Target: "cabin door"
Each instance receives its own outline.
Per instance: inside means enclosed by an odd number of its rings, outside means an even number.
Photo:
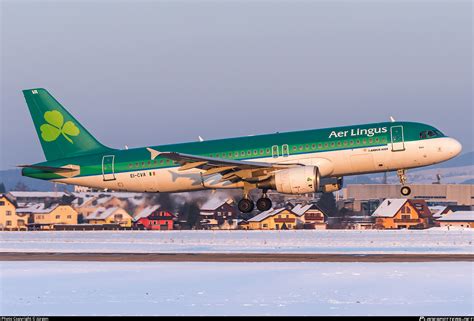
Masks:
[[[404,143],[404,139],[403,126],[399,125],[401,126],[392,126],[390,129],[391,137],[392,151],[401,151],[405,150]]]
[[[278,158],[279,156],[279,146],[277,145],[273,145],[272,148],[272,157],[274,158]]]
[[[115,180],[114,167],[114,160],[115,156],[113,155],[105,155],[107,156],[103,156],[102,165],[103,181],[108,181]]]

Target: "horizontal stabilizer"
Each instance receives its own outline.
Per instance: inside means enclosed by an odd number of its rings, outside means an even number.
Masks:
[[[16,167],[25,168],[29,168],[36,169],[44,171],[56,173],[63,172],[73,172],[79,170],[79,167],[75,165],[69,165],[66,167],[53,167],[49,166],[31,165],[19,165]]]

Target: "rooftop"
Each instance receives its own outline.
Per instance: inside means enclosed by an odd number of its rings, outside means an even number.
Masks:
[[[259,222],[267,218],[277,214],[281,212],[287,208],[282,207],[284,208],[273,209],[273,208],[269,210],[263,212],[255,216],[248,220],[248,222]]]
[[[442,221],[440,222],[449,221],[465,221],[474,222],[474,211],[458,211],[450,214],[444,215],[440,218],[437,219],[437,221]]]
[[[139,220],[139,219],[148,217],[150,215],[161,207],[161,205],[151,205],[153,206],[148,206],[143,209],[134,216],[134,220]]]
[[[88,220],[99,219],[105,219],[111,215],[115,212],[121,208],[117,207],[111,207],[109,208],[99,207],[97,210],[92,213],[86,218]]]
[[[378,217],[393,217],[407,201],[407,199],[385,199],[374,212],[371,216]]]
[[[221,206],[227,203],[227,204],[231,204],[233,201],[233,200],[229,198],[225,199],[217,198],[211,198],[201,206],[200,210],[203,211],[211,211],[215,210]]]

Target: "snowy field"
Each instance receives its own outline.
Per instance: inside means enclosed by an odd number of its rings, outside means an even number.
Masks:
[[[0,262],[0,315],[243,315],[467,315],[474,315],[474,263],[265,263],[108,263],[86,262]]]
[[[417,253],[470,254],[474,253],[474,230],[445,230],[438,228],[426,230],[397,230],[393,231],[381,230],[356,231],[346,230],[314,230],[280,231],[113,231],[17,232],[0,232],[0,252],[117,252],[154,253],[158,252],[167,253],[183,253],[187,252],[202,253],[216,252],[221,253],[350,253],[358,254],[399,253]]]

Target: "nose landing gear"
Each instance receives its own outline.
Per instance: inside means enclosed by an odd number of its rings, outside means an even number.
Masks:
[[[407,186],[406,185],[407,182],[406,171],[405,169],[401,169],[397,170],[397,175],[399,178],[400,182],[402,185],[400,192],[403,196],[407,196],[411,194],[411,188]]]

